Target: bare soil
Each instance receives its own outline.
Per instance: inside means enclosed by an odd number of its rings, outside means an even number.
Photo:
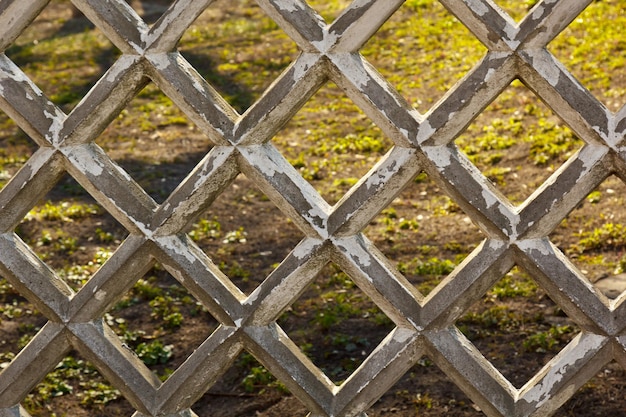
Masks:
[[[345,380],[393,328],[393,324],[355,285],[347,285],[336,268],[330,264],[307,292],[280,318],[279,324],[327,375],[337,382]],[[478,348],[515,386],[520,387],[575,337],[579,329],[542,290],[538,289],[531,296],[485,297],[457,325]],[[219,222],[221,237],[200,239],[198,243],[244,293],[250,293],[298,243],[304,235],[247,179],[241,175],[215,202],[202,218]],[[408,263],[423,247],[424,257],[452,261],[471,252],[485,236],[431,179],[419,179],[408,186],[393,203],[394,214],[382,214],[375,218],[364,232],[390,260]],[[160,142],[159,137],[138,136],[131,153],[106,141],[112,157],[159,202],[166,197],[202,157],[210,145],[200,134],[186,126],[168,126],[157,134],[185,136],[187,141]],[[259,380],[257,385],[247,386],[241,383],[259,363],[243,352],[233,365],[192,408],[200,416],[239,417],[307,416],[308,412],[301,402],[274,382]],[[368,412],[368,416],[479,416],[484,415],[461,390],[427,357],[422,357]],[[169,362],[151,367],[161,376],[178,367],[184,360],[219,324],[208,312],[192,302],[177,305],[185,321],[174,329],[163,328],[148,300],[127,300],[128,304],[110,311],[111,317],[125,320],[129,327],[143,332],[142,341],[159,340],[175,349]],[[114,247],[127,236],[127,232],[109,215],[104,213],[70,222],[55,220],[40,223],[24,222],[18,232],[44,258],[46,247],[36,247],[36,239],[46,230],[62,230],[67,235],[77,237],[79,250],[69,254],[48,255],[46,262],[57,271],[71,264],[84,265],[92,260],[97,249],[104,245],[95,238],[98,228],[112,234]],[[581,388],[555,416],[626,416],[626,376],[623,368],[612,362]],[[584,201],[550,237],[566,253],[577,241],[577,232],[598,227],[604,222],[598,213],[616,223],[626,220],[623,208],[624,183],[612,178],[598,189],[607,197],[594,204]],[[33,416],[131,416],[134,410],[123,397],[103,405],[85,406],[77,394],[81,388],[76,381],[74,393],[53,398],[29,410]],[[550,175],[554,167],[525,165],[524,170],[508,177],[498,185],[506,196],[520,203]],[[40,328],[46,321],[40,314],[32,314],[0,321],[1,352],[18,352],[25,328]],[[74,181],[66,176],[44,200],[55,202],[69,200],[82,203],[97,203]],[[330,292],[349,295],[349,300],[358,311],[335,312],[339,318],[334,322],[326,324],[318,313],[336,301],[322,298]],[[556,336],[548,349],[523,347],[523,342],[536,333],[548,331],[555,326],[570,326],[570,331]],[[174,286],[183,294],[186,290],[159,265],[145,276],[156,287],[164,289]],[[407,278],[425,293],[435,287],[445,274],[422,275],[407,271]],[[507,156],[510,166],[515,167],[525,160],[529,152],[528,145],[521,144],[511,149]],[[610,272],[602,263],[582,266],[592,282]],[[603,255],[613,264],[621,258],[624,247],[610,247],[587,255]],[[389,233],[389,220],[419,219],[417,230],[395,228]],[[1,303],[28,306],[27,300],[10,290],[3,293]],[[223,239],[227,231],[245,230],[245,243],[224,244]],[[78,15],[67,23],[64,30],[89,27],[88,23]],[[4,141],[3,146],[18,149],[33,147],[23,136],[16,144]],[[65,8],[46,8],[49,18],[65,16]],[[106,133],[113,137],[125,128],[114,123]],[[489,323],[487,311],[505,311]],[[513,279],[524,283],[523,271],[512,272]],[[159,11],[155,1],[147,6],[150,11]],[[102,379],[95,370],[93,377]]]

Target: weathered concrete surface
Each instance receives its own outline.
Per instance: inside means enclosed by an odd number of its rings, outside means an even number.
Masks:
[[[176,50],[177,40],[212,0],[179,0],[151,28],[122,0],[72,0],[75,5],[124,53],[69,116],[61,112],[5,54],[0,55],[0,106],[40,147],[0,194],[0,272],[50,320],[18,357],[0,375],[0,416],[28,416],[19,402],[71,347],[79,350],[121,391],[142,416],[196,416],[190,408],[246,348],[258,358],[316,416],[362,416],[422,355],[427,354],[487,415],[512,417],[550,415],[611,359],[626,364],[626,304],[608,300],[625,287],[623,277],[612,277],[593,286],[548,239],[548,235],[587,194],[614,172],[624,172],[626,108],[614,115],[592,96],[547,50],[545,46],[583,10],[592,0],[541,1],[519,25],[486,0],[440,0],[489,49],[484,59],[427,114],[418,114],[358,51],[404,1],[400,0],[355,0],[335,22],[329,25],[302,0],[258,0],[259,5],[296,43],[303,53],[244,115],[238,114]],[[518,208],[509,203],[454,145],[454,140],[516,77],[522,80],[588,144]],[[513,387],[454,326],[455,321],[516,263],[527,269],[584,331],[520,390]],[[426,171],[480,227],[487,238],[428,298],[417,292],[361,232],[421,170]],[[334,81],[391,139],[396,146],[335,206],[330,206],[298,173],[269,141],[325,82]],[[329,261],[342,268],[397,326],[348,380],[338,388],[309,360],[275,322]],[[157,84],[213,142],[215,146],[167,200],[159,206],[93,141],[150,79]],[[303,231],[305,237],[283,263],[249,296],[240,292],[183,232],[216,198],[242,172]],[[222,324],[163,385],[119,340],[100,318],[157,260],[197,298]],[[131,235],[79,293],[74,293],[12,232],[21,219],[67,170]],[[0,47],[4,52],[48,1],[1,0],[0,5]]]

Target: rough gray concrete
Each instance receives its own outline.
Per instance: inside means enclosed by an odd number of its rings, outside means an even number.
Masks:
[[[542,1],[519,26],[484,0],[441,0],[489,49],[484,59],[427,114],[418,114],[361,56],[358,50],[404,1],[400,0],[357,0],[329,26],[301,0],[257,0],[261,6],[304,52],[244,116],[237,114],[175,49],[180,36],[212,0],[180,0],[151,28],[121,0],[73,0],[74,4],[124,53],[69,116],[48,100],[15,64],[0,54],[0,106],[41,147],[0,194],[0,272],[50,320],[18,357],[0,375],[0,416],[27,416],[20,404],[27,392],[55,365],[70,346],[79,350],[121,391],[142,416],[192,416],[191,406],[244,348],[254,353],[310,410],[312,416],[360,416],[425,353],[489,416],[548,416],[613,358],[626,364],[626,306],[603,297],[546,237],[578,203],[613,171],[623,157],[626,110],[613,115],[567,72],[545,47],[592,0]],[[510,205],[453,145],[453,139],[515,78],[520,78],[588,144],[520,208]],[[513,387],[452,324],[516,263],[532,273],[555,301],[585,330],[522,389]],[[485,233],[487,239],[428,297],[421,296],[364,237],[362,230],[421,169],[433,177]],[[269,142],[273,135],[327,79],[336,83],[395,143],[394,149],[336,205],[331,207]],[[351,378],[336,387],[289,339],[275,322],[281,312],[329,260],[344,269],[397,326]],[[215,199],[240,171],[244,173],[304,232],[305,238],[268,280],[247,297],[232,285],[203,252],[179,232]],[[152,79],[216,145],[164,204],[158,205],[93,141],[139,90],[146,76]],[[154,259],[164,265],[222,324],[164,384],[125,348],[100,317],[150,266]],[[66,169],[131,235],[89,283],[75,294],[13,234],[14,228],[35,203],[37,196],[50,189]],[[5,50],[46,4],[46,0],[1,0],[0,5],[0,46]]]

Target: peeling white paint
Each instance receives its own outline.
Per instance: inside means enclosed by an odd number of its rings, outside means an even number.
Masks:
[[[524,400],[535,404],[536,409],[540,407],[552,398],[554,387],[559,384],[566,374],[569,367],[574,366],[579,360],[583,360],[591,351],[597,350],[603,341],[604,337],[597,335],[587,335],[571,342],[572,346],[568,346],[568,354],[557,365],[552,367],[540,383],[536,385],[523,396]],[[568,386],[565,390],[574,390],[567,395],[571,395],[576,388],[572,386]]]
[[[158,243],[167,249],[171,251],[177,255],[182,256],[185,260],[191,264],[193,264],[198,260],[191,252],[187,246],[183,244],[181,240],[175,237],[165,237],[158,239]]]
[[[450,166],[452,162],[452,154],[450,150],[447,146],[438,146],[434,147],[427,148],[427,153],[432,162],[440,169],[444,169]]]
[[[521,43],[522,42],[518,41],[509,40],[507,43],[509,47],[513,50],[517,50],[517,49]]]
[[[296,5],[296,2],[292,0],[272,0],[272,2],[278,9],[291,13],[296,12],[300,10]]]
[[[545,78],[552,86],[556,86],[558,84],[561,74],[561,72],[557,65],[551,62],[548,63],[544,61],[540,61],[537,69]]]
[[[157,70],[162,71],[166,71],[169,67],[171,65],[171,61],[169,55],[164,53],[162,54],[158,54],[150,55],[150,60]]]
[[[150,55],[149,58],[157,71],[165,73],[169,70],[170,66],[174,66],[179,70],[183,71],[186,76],[188,81],[191,81],[194,89],[199,92],[205,97],[210,97],[206,92],[207,88],[204,84],[204,80],[188,65],[186,61],[176,54],[160,53]],[[219,134],[223,136],[223,132],[214,126],[214,130],[218,131]],[[173,55],[175,59],[171,59]]]
[[[432,135],[436,130],[437,129],[433,128],[429,120],[425,120],[419,125],[419,129],[417,134],[417,138],[416,138],[418,143],[421,143],[430,138]]]
[[[195,73],[185,67],[185,71],[191,80],[194,88],[196,90],[202,94],[206,97],[209,97],[206,91],[207,89],[204,84],[204,80]],[[223,136],[224,132],[219,129],[217,126],[212,127],[221,135]]]
[[[38,96],[43,97],[43,92],[35,85],[31,81],[18,67],[14,66],[0,66],[0,68],[5,69],[9,79],[11,79],[18,83],[25,83],[29,85]],[[1,80],[4,77],[0,77]]]
[[[535,239],[527,240],[518,242],[517,244],[519,248],[526,252],[529,252],[533,250],[538,251],[543,256],[549,256],[553,255],[553,251],[551,249],[544,241]]]
[[[91,157],[80,157],[84,155],[84,154],[79,155],[73,151],[70,151],[69,156],[71,156],[73,164],[82,172],[96,177],[101,175],[104,171],[104,166],[101,161]]]
[[[311,254],[314,249],[319,243],[310,239],[306,239],[297,246],[294,249],[292,253],[297,259],[302,260],[306,258]]]
[[[363,65],[362,61],[358,60],[354,60],[351,56],[345,54],[338,57],[331,57],[340,62],[337,62],[337,66],[341,68],[345,76],[351,80],[360,91],[362,93],[366,93],[363,90],[367,85],[371,78],[369,74]]]
[[[489,13],[489,8],[484,4],[480,1],[472,0],[467,1],[468,4],[474,12],[480,16],[484,16],[485,14]]]
[[[353,0],[353,3],[349,5],[350,10],[360,9],[361,8],[369,6],[371,3],[376,1],[378,0]]]
[[[140,45],[128,39],[126,39],[128,43],[129,46],[139,55],[143,55],[145,51],[143,45]]]
[[[106,298],[107,292],[103,290],[99,290],[95,292],[94,297],[95,299],[99,301],[103,301]]]
[[[392,179],[395,174],[403,167],[399,162],[394,168],[389,164],[383,167],[386,169],[380,169],[376,171],[373,175],[369,176],[365,183],[366,187],[370,189],[374,187],[378,188],[378,186],[383,185]]]
[[[292,69],[294,70],[293,79],[294,81],[298,81],[302,79],[307,73],[311,67],[307,59],[303,58],[297,60]]]
[[[363,267],[368,268],[372,263],[372,258],[371,254],[356,241],[344,240],[335,242],[337,246],[343,249],[346,254],[358,263],[359,267]],[[368,276],[368,279],[371,283],[372,278]]]
[[[508,42],[509,46],[513,49],[516,49],[518,45],[519,47],[520,42],[518,41],[513,41],[519,32],[518,28],[507,23],[505,27],[504,26],[504,31],[507,37],[510,42]]]
[[[259,286],[246,298],[243,304],[246,305],[254,305],[257,301],[258,300],[260,295],[261,295],[262,286]]]
[[[408,139],[410,133],[408,129],[400,128],[399,129],[399,130],[402,136],[406,139]],[[416,119],[419,117],[419,113],[415,110],[412,112],[412,116]]]
[[[602,146],[598,146],[593,148],[591,154],[589,158],[585,158],[586,154],[580,154],[580,160],[583,165],[583,169],[578,172],[579,176],[576,182],[577,182],[584,178],[590,171],[603,157],[607,153],[608,149]],[[601,136],[606,136],[605,134]]]
[[[212,157],[206,160],[203,167],[201,174],[198,178],[194,183],[193,188],[195,190],[199,189],[202,185],[208,181],[215,173],[215,171],[207,168],[212,167],[218,167],[223,165],[227,160],[228,155],[224,152],[215,152]]]
[[[279,169],[280,167],[273,163],[268,162],[265,158],[261,159],[257,159],[258,163],[255,165],[266,178],[272,178],[278,173],[284,173],[283,170]],[[253,154],[257,154],[256,152]]]
[[[130,59],[126,59],[123,57],[116,62],[116,64],[111,67],[110,71],[106,74],[105,81],[111,83],[115,83],[121,74],[125,72],[134,64],[134,60]]]
[[[414,333],[403,329],[400,329],[394,333],[394,337],[393,340],[398,343],[402,345],[404,345],[411,339],[416,335]],[[416,330],[418,331],[422,331],[424,329],[420,328]]]
[[[45,136],[49,142],[54,143],[58,141],[60,136],[60,133],[63,127],[64,121],[64,115],[59,109],[55,107],[55,114],[51,113],[46,110],[42,111],[47,119],[51,120],[51,124],[49,129]]]
[[[495,205],[500,203],[498,199],[490,191],[490,190],[483,188],[482,191],[482,196],[485,203],[485,207],[488,209],[492,208]]]
[[[532,14],[531,17],[531,19],[536,21],[537,20],[541,19],[545,11],[543,4],[539,4],[535,9]]]
[[[330,33],[324,30],[324,38],[320,41],[312,41],[311,44],[312,45],[323,54],[326,54],[331,48],[337,44],[340,38],[336,33]]]
[[[505,244],[505,243],[499,240],[492,239],[488,239],[490,240],[487,240],[487,245],[490,249],[494,250],[498,250],[502,248]]]
[[[304,213],[304,216],[309,218],[312,221],[316,219],[322,219],[325,224],[328,217],[328,213],[320,207],[315,205],[306,213]]]

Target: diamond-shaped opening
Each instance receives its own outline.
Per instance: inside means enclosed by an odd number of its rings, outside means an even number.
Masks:
[[[484,238],[480,231],[454,201],[445,194],[425,173],[421,173],[411,182],[404,189],[391,204],[370,222],[364,232],[409,281],[416,286],[422,294],[427,295],[466,257],[477,247]]]
[[[252,182],[243,175],[239,175],[231,186],[223,192],[193,225],[189,232],[190,236],[232,282],[243,292],[249,294],[286,258],[291,250],[295,248],[304,235],[289,218],[284,215]]]
[[[599,289],[610,298],[615,298],[626,289],[626,230],[626,214],[622,208],[626,194],[626,184],[616,176],[611,176],[590,193],[561,223],[550,236],[551,241],[565,254],[592,283],[596,283]]]
[[[495,284],[489,292],[456,322],[457,326],[494,366],[515,386],[520,388],[574,338],[580,331],[577,325],[570,319],[561,310],[535,282],[531,277],[518,267],[514,268]]]
[[[367,415],[380,416],[388,415],[438,417],[442,415],[476,417],[484,417],[483,413],[428,357],[424,356],[408,371],[367,411]]]
[[[235,359],[233,364],[217,382],[205,393],[203,397],[194,404],[193,409],[198,415],[233,416],[250,416],[262,413],[274,416],[305,416],[309,412],[303,404],[295,397],[290,395],[286,387],[278,380],[251,354],[244,351]]]
[[[212,144],[206,135],[201,132],[172,101],[153,84],[149,84],[128,105],[97,139],[96,143],[102,147],[112,159],[124,169],[157,203],[162,203],[211,148]]]
[[[626,371],[615,362],[611,362],[593,378],[579,389],[560,409],[554,416],[563,417],[574,415],[599,417],[602,416],[624,416],[624,406],[623,393],[626,388]]]
[[[548,178],[555,170],[585,144],[547,107],[528,89],[518,81],[514,81],[506,90],[479,115],[463,134],[456,139],[455,144],[486,177],[514,204],[520,204]]]
[[[47,320],[44,316],[39,313],[36,308],[17,291],[6,279],[0,275],[0,371],[6,367],[9,363],[30,341],[39,330],[46,324]]]
[[[83,359],[79,353],[72,351],[30,392],[23,402],[24,407],[33,416],[45,416],[68,415],[83,417],[98,415],[117,416],[133,414],[134,409],[118,390],[109,383],[99,372],[94,365]]]
[[[407,1],[381,28],[360,51],[406,99],[408,103],[419,111],[425,113],[486,54],[486,48],[471,33],[468,29],[451,14],[437,1]]]
[[[209,83],[241,114],[250,107],[289,64],[294,61],[298,53],[297,46],[262,10],[254,1],[248,0],[241,1],[215,0],[185,33],[179,44],[179,49],[182,54]]]
[[[280,151],[305,179],[311,183],[330,204],[334,204],[364,175],[373,167],[392,146],[392,143],[372,121],[333,83],[329,83],[317,92],[273,140]]]
[[[495,0],[494,2],[511,17],[516,21],[521,21],[540,0]]]
[[[29,212],[16,228],[16,232],[44,262],[56,271],[59,277],[65,280],[67,284],[75,290],[81,288],[103,263],[107,260],[128,234],[127,230],[122,226],[79,185],[73,178],[66,174],[57,185],[40,200]]]
[[[61,107],[65,112],[69,112],[119,57],[120,51],[97,29],[88,23],[86,19],[75,14],[65,1],[52,0],[27,29],[18,37],[13,45],[6,50],[6,54],[46,94],[49,99]]]
[[[163,380],[178,368],[218,327],[218,323],[203,305],[182,285],[159,264],[156,264],[145,276],[138,280],[131,290],[120,299],[105,317],[107,323],[127,346],[133,350],[145,364]]]
[[[612,111],[617,111],[626,101],[626,60],[624,52],[626,48],[626,35],[623,29],[626,25],[626,17],[623,12],[623,3],[616,1],[594,1],[562,32],[548,45],[548,49],[570,70],[575,77]]]
[[[349,6],[352,1],[350,0],[326,1],[324,0],[305,0],[307,4],[317,12],[321,16],[325,19],[327,23],[331,23]]]
[[[313,282],[298,299],[279,319],[278,323],[302,351],[332,380],[338,385],[350,376],[392,330],[396,326],[366,294],[359,289],[349,276],[332,263],[323,269]]]

